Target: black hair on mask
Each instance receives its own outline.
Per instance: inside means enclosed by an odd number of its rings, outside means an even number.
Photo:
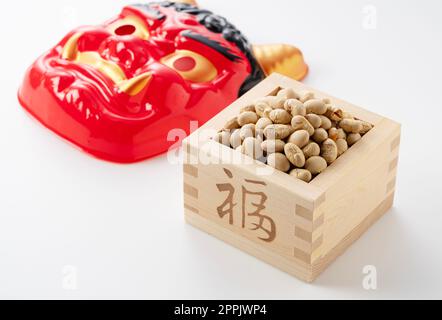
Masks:
[[[265,78],[265,74],[260,66],[253,53],[251,45],[245,36],[232,24],[223,17],[216,15],[210,11],[199,8],[189,4],[166,1],[162,2],[153,2],[145,4],[135,4],[133,6],[148,12],[157,19],[164,19],[164,15],[153,6],[158,6],[175,9],[177,12],[181,12],[193,15],[197,17],[197,20],[209,30],[215,33],[221,33],[226,40],[236,45],[247,58],[250,63],[252,71],[249,77],[245,80],[240,89],[239,96],[241,96],[252,88]],[[236,57],[230,53],[225,53],[226,58],[231,58]]]

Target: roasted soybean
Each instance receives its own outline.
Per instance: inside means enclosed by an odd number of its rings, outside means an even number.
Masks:
[[[290,163],[286,156],[284,154],[280,153],[275,153],[268,155],[267,161],[268,165],[276,169],[281,171],[286,172],[290,169]]]
[[[332,99],[316,99],[313,92],[299,93],[290,88],[280,90],[275,96],[264,97],[240,109],[238,116],[227,121],[222,130],[215,135],[213,140],[230,147],[252,158],[263,162],[276,169],[287,173],[293,177],[308,183],[332,164],[352,146],[361,140],[363,136],[373,129],[373,125],[365,121],[358,119],[334,105]]]

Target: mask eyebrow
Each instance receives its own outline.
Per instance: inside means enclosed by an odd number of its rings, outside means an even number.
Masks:
[[[144,13],[152,17],[153,19],[158,20],[163,20],[167,17],[165,15],[158,10],[151,7],[150,4],[135,4],[131,5],[131,6],[142,10]]]
[[[230,52],[230,49],[225,47],[220,43],[214,40],[208,38],[204,36],[188,30],[182,33],[183,36],[201,43],[211,48],[219,53],[228,59],[235,62],[236,61],[241,59],[240,57]]]

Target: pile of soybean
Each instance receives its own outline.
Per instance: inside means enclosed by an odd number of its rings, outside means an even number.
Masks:
[[[301,95],[292,89],[282,89],[274,96],[264,97],[242,108],[240,114],[226,123],[224,127],[214,138],[218,142],[237,150],[278,170],[288,173],[292,176],[308,183],[336,160],[373,128],[370,123],[357,119],[350,114],[339,108],[334,106],[329,99],[316,99],[314,93],[308,92]]]

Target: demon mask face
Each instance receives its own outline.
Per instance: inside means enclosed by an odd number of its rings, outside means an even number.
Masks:
[[[182,3],[163,2],[125,7],[119,16],[99,26],[78,28],[70,33],[55,47],[36,61],[27,72],[19,94],[20,103],[48,128],[95,156],[110,161],[128,163],[139,161],[167,151],[174,142],[166,141],[171,129],[179,128],[188,132],[190,121],[198,121],[200,125],[207,121],[274,70],[271,66],[276,64],[263,46],[252,48],[240,32],[223,18],[191,5]],[[291,58],[296,60],[291,69],[292,77],[303,78],[307,69],[297,48],[285,46],[284,50],[292,48],[281,60],[286,63]]]

